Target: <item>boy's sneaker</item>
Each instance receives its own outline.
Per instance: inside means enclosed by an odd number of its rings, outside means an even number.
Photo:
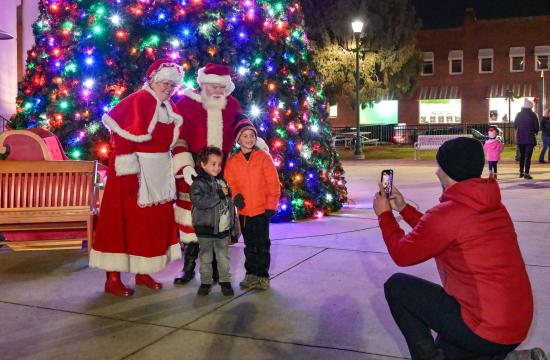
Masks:
[[[197,295],[204,296],[208,295],[210,293],[212,285],[210,284],[201,284],[198,290]]]
[[[244,289],[251,289],[256,287],[258,283],[258,278],[256,275],[248,274],[247,274],[244,279],[244,280],[239,283],[240,287]]]
[[[258,280],[258,284],[256,285],[256,289],[262,290],[266,290],[270,288],[270,282],[269,278],[265,277],[259,277]]]
[[[222,293],[225,296],[234,296],[234,291],[230,282],[221,282],[220,285]]]
[[[539,348],[532,348],[534,349],[520,350],[516,350],[511,352],[506,356],[505,360],[545,360],[547,359],[545,354],[543,350]]]
[[[531,175],[527,174],[526,175],[525,173],[524,178],[529,180],[533,179]]]

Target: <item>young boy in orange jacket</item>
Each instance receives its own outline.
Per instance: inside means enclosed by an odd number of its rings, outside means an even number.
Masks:
[[[265,290],[269,288],[270,244],[269,233],[269,223],[277,209],[280,197],[280,184],[277,171],[269,154],[256,147],[257,132],[251,121],[245,118],[238,121],[234,129],[236,142],[240,145],[240,150],[229,158],[226,164],[224,175],[233,195],[233,201],[238,210],[240,223],[245,245],[245,262],[246,276],[239,286],[249,289],[254,288]]]

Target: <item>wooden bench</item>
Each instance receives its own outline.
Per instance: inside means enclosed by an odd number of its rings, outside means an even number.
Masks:
[[[81,230],[86,229],[86,239],[55,239],[5,242],[6,244],[27,245],[32,249],[35,244],[39,242],[46,246],[50,244],[57,248],[63,248],[63,243],[87,240],[88,252],[92,248],[94,219],[97,213],[96,201],[97,187],[97,161],[44,161],[0,161],[0,232],[69,230]]]
[[[446,141],[460,137],[474,137],[470,134],[446,134],[442,135],[419,135],[417,140],[414,144],[414,159],[417,160],[417,151],[430,150],[438,150],[441,145]]]

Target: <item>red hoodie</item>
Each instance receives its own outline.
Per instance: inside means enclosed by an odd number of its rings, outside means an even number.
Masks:
[[[517,238],[511,218],[501,201],[500,190],[495,180],[475,178],[460,182],[446,189],[440,199],[440,204],[422,214],[407,204],[401,213],[404,219],[413,229],[407,236],[396,222],[391,210],[380,214],[379,221],[385,243],[392,258],[398,266],[408,266],[423,262],[431,258],[435,258],[445,292],[460,302],[462,318],[471,330],[482,338],[498,344],[514,344],[522,342],[526,338],[533,316],[533,301],[530,283],[518,244]]]

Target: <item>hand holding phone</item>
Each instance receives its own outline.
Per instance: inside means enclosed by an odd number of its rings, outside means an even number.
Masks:
[[[391,169],[386,169],[388,170],[383,170],[381,173],[381,180],[380,180],[385,193],[388,197],[391,196],[393,189],[393,170]]]

